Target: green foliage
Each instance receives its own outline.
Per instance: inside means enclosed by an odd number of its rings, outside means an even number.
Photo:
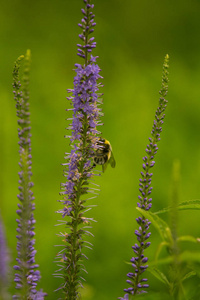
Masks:
[[[135,208],[146,218],[149,219],[158,231],[161,237],[164,241],[169,242],[172,240],[170,229],[166,222],[164,221],[155,214],[148,211],[146,211],[138,207]]]
[[[168,287],[170,287],[170,283],[164,273],[161,272],[158,268],[154,267],[150,267],[149,266],[148,271],[152,274],[158,279],[162,282]]]
[[[173,169],[172,182],[172,205],[168,208],[162,210],[158,212],[154,213],[149,212],[139,208],[137,208],[141,214],[150,220],[160,235],[163,240],[159,245],[155,254],[155,262],[150,265],[149,272],[155,276],[159,280],[166,285],[169,293],[173,299],[187,299],[185,290],[182,282],[196,275],[195,270],[189,271],[192,267],[190,262],[200,263],[200,252],[190,251],[189,250],[181,252],[178,242],[186,242],[199,243],[199,238],[190,235],[184,236],[177,236],[178,222],[178,210],[199,210],[199,200],[188,201],[178,204],[179,192],[180,170],[180,165],[178,161],[174,161]],[[169,225],[157,215],[160,213],[164,213],[165,212],[169,212],[169,217],[170,225]],[[163,247],[165,247],[169,255],[167,257],[159,259],[159,256]],[[167,274],[166,274],[156,267],[162,265],[168,265]]]
[[[200,210],[200,200],[198,199],[194,200],[190,200],[179,203],[177,207],[178,210]],[[165,208],[154,213],[156,214],[160,214],[168,212],[173,208],[171,207],[167,207],[169,208]]]

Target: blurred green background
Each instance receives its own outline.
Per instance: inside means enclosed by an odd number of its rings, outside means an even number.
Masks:
[[[95,181],[101,185],[100,195],[90,203],[99,205],[88,214],[99,222],[93,224],[92,231],[96,238],[89,238],[94,245],[93,251],[85,250],[90,259],[85,263],[87,268],[85,296],[88,300],[106,300],[115,299],[124,294],[123,289],[128,286],[125,281],[130,267],[124,262],[129,260],[133,254],[131,247],[135,242],[136,217],[139,213],[135,210],[138,194],[138,185],[142,163],[159,98],[158,92],[161,86],[162,63],[166,52],[170,57],[170,66],[168,104],[167,112],[153,176],[153,204],[152,211],[167,207],[170,199],[170,191],[173,160],[179,158],[181,163],[181,178],[180,201],[200,198],[199,184],[200,170],[200,10],[200,0],[143,0],[94,0],[96,20],[95,37],[97,44],[94,54],[99,56],[98,63],[102,70],[104,101],[103,136],[110,140],[117,163],[116,169],[108,168],[105,174]],[[54,245],[61,244],[60,238],[55,235],[64,229],[55,225],[60,216],[54,213],[62,206],[55,200],[59,200],[60,183],[64,181],[61,164],[64,160],[64,153],[69,150],[68,140],[64,139],[67,114],[65,110],[69,106],[66,89],[73,88],[74,64],[82,62],[76,55],[76,46],[80,29],[77,25],[82,16],[83,1],[79,0],[35,1],[10,0],[1,2],[0,19],[0,97],[1,101],[0,118],[1,122],[0,131],[0,187],[0,208],[5,228],[13,266],[16,256],[16,216],[18,185],[18,155],[17,120],[12,91],[12,70],[14,62],[18,56],[25,53],[26,49],[31,49],[32,57],[30,110],[31,108],[34,193],[36,200],[36,260],[40,265],[42,276],[40,285],[49,295],[48,299],[58,299],[60,294],[53,293],[62,282],[52,276],[56,269],[54,259],[58,250]],[[197,212],[181,212],[180,219],[179,233],[200,236],[200,230],[198,224],[199,216]],[[161,240],[152,226],[151,247],[146,252],[152,261],[156,248]],[[164,285],[150,275],[151,291],[155,291],[159,300],[161,292],[165,291]],[[198,251],[200,246],[192,245],[194,250]],[[192,247],[185,242],[182,248]],[[10,291],[14,294],[14,283]]]

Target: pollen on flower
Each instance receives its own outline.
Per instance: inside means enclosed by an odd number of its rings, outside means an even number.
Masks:
[[[89,224],[90,223],[87,218],[83,217],[81,217],[82,222],[86,224]]]

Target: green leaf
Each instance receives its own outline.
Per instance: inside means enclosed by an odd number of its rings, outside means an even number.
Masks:
[[[181,236],[177,238],[178,243],[180,241],[185,241],[197,243],[200,243],[200,238],[196,238],[193,236],[188,236],[190,235],[186,236]]]
[[[181,210],[200,210],[200,200],[198,199],[194,200],[190,200],[183,202],[178,205],[178,209]]]
[[[191,262],[200,263],[200,251],[193,252],[191,251],[185,251],[179,254],[178,259],[180,262],[187,262],[185,263]],[[149,263],[149,266],[165,265],[173,263],[174,260],[173,256],[167,256],[167,257],[153,261]]]
[[[182,282],[187,279],[191,277],[191,276],[195,276],[196,274],[196,272],[194,271],[192,271],[188,273],[182,278]]]
[[[190,263],[190,265],[191,269],[195,272],[198,277],[200,277],[200,264],[195,262],[194,262]]]
[[[143,209],[136,207],[137,210],[146,218],[151,221],[154,226],[158,231],[162,239],[171,244],[173,243],[172,238],[171,230],[170,229],[167,223],[164,221],[154,213],[152,213]]]
[[[181,253],[179,257],[180,261],[187,262],[199,262],[200,264],[200,251],[196,252],[188,251],[183,251],[185,252]]]
[[[167,286],[168,286],[169,288],[170,284],[167,278],[164,273],[163,273],[158,269],[155,267],[149,267],[147,270],[153,275]]]
[[[198,199],[194,200],[191,200],[185,201],[181,203],[178,204],[177,209],[180,210],[200,210],[200,200]],[[155,212],[155,214],[160,214],[168,212],[173,208],[169,207],[167,208],[165,208],[159,211]]]
[[[149,266],[165,265],[170,264],[173,262],[173,258],[172,256],[168,256],[165,258],[159,259],[151,262],[150,261]]]
[[[157,261],[163,247],[169,247],[170,246],[168,242],[164,241],[162,241],[158,246],[156,251],[155,254],[155,261]]]

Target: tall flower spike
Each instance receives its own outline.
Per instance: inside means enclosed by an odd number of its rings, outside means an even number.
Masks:
[[[6,241],[4,231],[2,220],[0,215],[0,299],[5,300],[9,298],[7,291],[8,285],[8,267],[9,257],[8,250],[6,245]]]
[[[71,130],[71,136],[66,136],[70,139],[71,149],[71,153],[67,153],[67,164],[67,169],[63,171],[67,181],[61,185],[63,198],[60,202],[64,205],[63,209],[57,211],[68,218],[65,223],[69,233],[60,233],[65,243],[64,249],[57,254],[59,269],[55,275],[64,279],[60,289],[62,289],[66,299],[72,300],[79,298],[79,287],[82,287],[82,271],[86,272],[82,262],[83,257],[87,258],[82,252],[82,247],[88,247],[89,243],[83,239],[85,235],[92,235],[88,230],[90,223],[94,219],[90,219],[84,216],[84,211],[90,209],[85,204],[87,200],[86,194],[91,193],[95,193],[97,189],[91,189],[88,185],[91,178],[94,175],[92,158],[97,147],[98,134],[101,133],[96,129],[99,125],[101,112],[99,105],[101,101],[98,91],[101,84],[97,82],[99,78],[103,78],[99,74],[100,68],[95,62],[97,58],[90,55],[96,44],[93,37],[88,38],[94,30],[94,15],[92,11],[94,6],[90,0],[84,0],[85,7],[82,11],[83,17],[79,25],[82,29],[82,33],[79,36],[82,44],[78,44],[78,56],[84,59],[84,64],[75,64],[76,75],[74,78],[74,88],[67,91],[72,92],[72,96],[67,99],[71,101],[73,116],[72,121],[68,128]]]
[[[34,226],[35,222],[33,212],[35,208],[33,193],[31,189],[33,185],[31,178],[32,174],[31,150],[30,115],[29,110],[29,82],[30,60],[30,50],[27,50],[26,56],[20,56],[16,61],[13,72],[13,79],[14,97],[16,105],[19,129],[18,128],[20,162],[19,163],[20,168],[19,177],[19,193],[18,198],[20,202],[17,209],[18,219],[16,220],[18,225],[17,232],[17,265],[13,266],[17,272],[15,275],[16,289],[18,289],[17,295],[13,296],[13,299],[43,299],[45,294],[43,292],[41,297],[37,297],[37,293],[42,293],[36,291],[37,282],[40,280],[40,272],[37,270],[39,266],[35,262],[35,255],[36,251],[34,248],[35,241],[33,238],[35,234],[34,231]],[[24,71],[22,81],[22,87],[19,78],[19,69],[23,58],[24,60]]]
[[[152,137],[148,139],[150,142],[147,146],[146,151],[146,155],[143,159],[143,172],[140,173],[142,177],[139,184],[140,188],[139,187],[140,194],[138,197],[140,201],[137,203],[138,207],[148,210],[151,208],[152,204],[151,205],[152,198],[150,198],[151,190],[152,192],[151,182],[153,174],[151,170],[155,163],[154,158],[156,153],[158,149],[157,144],[160,139],[160,134],[162,130],[163,121],[165,116],[164,112],[166,108],[168,102],[165,98],[167,94],[168,90],[168,67],[169,57],[170,56],[166,55],[164,61],[163,68],[162,85],[160,93],[159,106],[155,114],[155,118],[152,129],[151,133]],[[146,283],[147,279],[142,276],[145,271],[148,267],[147,262],[148,258],[144,256],[144,250],[150,246],[150,242],[147,242],[147,240],[150,236],[151,232],[148,232],[151,222],[143,217],[136,218],[136,220],[139,225],[139,229],[134,231],[137,238],[138,242],[132,247],[136,257],[132,257],[130,261],[131,261],[134,271],[127,274],[127,282],[131,286],[123,291],[127,292],[124,297],[119,299],[127,300],[132,296],[147,292],[144,290],[150,286]]]

